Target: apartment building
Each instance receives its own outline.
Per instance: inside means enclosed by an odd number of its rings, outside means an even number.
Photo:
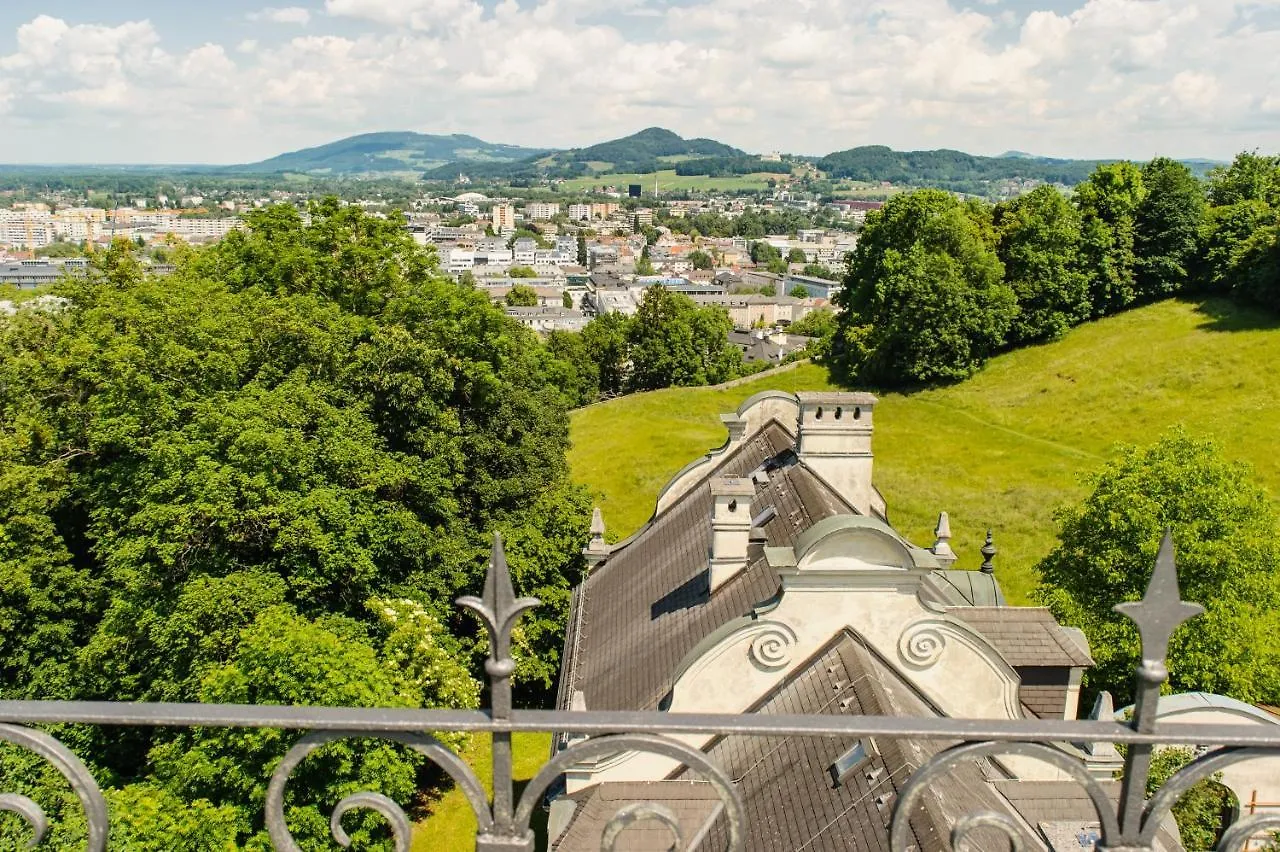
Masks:
[[[0,210],[0,243],[26,249],[39,248],[50,244],[55,240],[56,232],[53,217],[47,210],[27,210]]]
[[[530,202],[525,207],[525,216],[526,220],[533,221],[548,220],[560,213],[560,204],[549,202]]]
[[[513,204],[495,204],[492,210],[492,225],[495,232],[500,233],[508,233],[512,232],[516,229],[515,210]]]
[[[592,218],[592,204],[569,204],[567,210],[567,214],[570,220],[575,221],[586,221]]]

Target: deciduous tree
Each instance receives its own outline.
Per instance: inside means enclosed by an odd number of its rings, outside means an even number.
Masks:
[[[914,384],[959,379],[970,375],[1002,343],[1017,309],[1013,292],[1002,281],[1003,270],[994,250],[990,220],[979,207],[963,204],[950,195],[933,189],[896,196],[881,210],[870,214],[837,300],[843,310],[832,346],[833,364],[847,379],[886,385]]]
[[[1060,545],[1038,566],[1042,585],[1036,594],[1063,623],[1083,628],[1097,664],[1084,675],[1091,689],[1107,689],[1123,701],[1129,700],[1140,645],[1134,624],[1111,609],[1118,603],[1139,599],[1145,590],[1165,528],[1172,530],[1183,598],[1204,604],[1207,611],[1175,632],[1169,648],[1170,684],[1175,691],[1201,691],[1226,694],[1247,702],[1280,701],[1280,653],[1273,640],[1280,627],[1280,563],[1274,545],[1280,528],[1274,508],[1246,465],[1227,460],[1216,445],[1175,428],[1147,448],[1127,447],[1090,479],[1092,490],[1082,503],[1058,512]]]
[[[998,253],[1004,266],[1006,283],[1012,288],[1019,308],[1009,332],[1008,343],[1019,344],[1055,339],[1090,315],[1088,279],[1081,267],[1081,223],[1079,214],[1059,191],[1049,186],[1042,186],[1014,200],[996,207],[994,217],[999,236]]]

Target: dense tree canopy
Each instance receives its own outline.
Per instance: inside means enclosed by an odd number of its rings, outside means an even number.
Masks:
[[[945,192],[925,190],[893,198],[882,210],[871,213],[851,259],[845,285],[836,298],[842,310],[832,349],[832,363],[851,380],[887,385],[908,384],[962,378],[976,370],[1005,337],[1017,309],[1013,292],[1002,280],[1003,269],[994,249],[995,237],[988,210],[980,205],[962,203]]]
[[[1006,279],[1017,300],[1019,310],[1009,331],[1009,342],[1014,344],[1050,340],[1060,336],[1070,327],[1088,318],[1090,311],[1088,278],[1081,266],[1082,227],[1079,214],[1063,195],[1053,187],[1042,186],[1025,195],[995,208],[995,222],[999,235],[998,254],[1004,266]]]
[[[1204,188],[1185,165],[1166,158],[1156,158],[1145,165],[1142,172],[1144,195],[1135,212],[1134,250],[1137,256],[1136,286],[1139,300],[1154,300],[1186,290],[1194,266],[1205,205]]]
[[[676,385],[694,385],[713,384],[735,376],[742,359],[738,351],[728,343],[727,336],[733,325],[723,309],[714,307],[700,308],[689,298],[656,285],[646,289],[637,313],[628,326],[629,353],[632,364],[630,387],[637,390],[646,390]]]
[[[1094,316],[1102,316],[1132,305],[1137,298],[1136,259],[1134,247],[1136,212],[1145,194],[1141,170],[1130,162],[1101,165],[1082,183],[1076,187],[1075,201],[1082,215],[1082,258],[1090,279],[1090,299]]]
[[[330,202],[312,206],[309,225],[291,208],[266,208],[214,248],[180,255],[177,273],[160,280],[144,277],[126,244],[100,255],[95,276],[62,284],[65,310],[24,310],[0,322],[0,552],[0,693],[3,697],[135,700],[265,700],[397,706],[475,705],[479,692],[469,673],[476,626],[456,613],[450,601],[479,587],[490,533],[503,531],[519,589],[546,602],[525,626],[518,678],[536,691],[548,687],[558,666],[562,622],[587,520],[586,500],[567,480],[567,398],[556,382],[564,364],[475,290],[449,281],[399,223]],[[175,832],[188,831],[185,821],[209,819],[206,836],[222,836],[232,823],[239,843],[261,830],[261,797],[247,796],[294,735],[96,729],[67,736],[103,778],[118,780],[116,796],[174,814]],[[375,777],[390,796],[415,788],[421,768],[412,756],[381,744],[344,743],[329,759],[333,771],[295,780],[299,834],[328,834],[316,804],[332,804],[339,786]],[[24,791],[50,799],[39,769],[4,751],[2,769]],[[121,823],[120,831],[146,834],[143,826]]]
[[[1108,689],[1122,701],[1130,700],[1133,672],[1139,660],[1138,632],[1132,622],[1112,610],[1113,605],[1142,597],[1165,529],[1172,531],[1183,599],[1202,603],[1207,611],[1175,632],[1169,651],[1170,684],[1174,690],[1223,693],[1245,701],[1273,703],[1280,699],[1280,652],[1273,640],[1280,627],[1280,559],[1274,547],[1280,524],[1266,493],[1254,483],[1248,466],[1226,460],[1217,446],[1176,429],[1146,448],[1128,448],[1092,478],[1092,492],[1081,504],[1059,512],[1060,544],[1038,567],[1043,583],[1037,594],[1063,623],[1081,627],[1088,637],[1096,665],[1085,674],[1092,689]]]

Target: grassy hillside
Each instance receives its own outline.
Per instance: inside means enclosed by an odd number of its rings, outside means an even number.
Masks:
[[[1200,305],[1171,300],[1081,327],[1059,342],[1003,355],[972,379],[952,387],[906,395],[886,393],[876,411],[876,482],[886,498],[892,523],[916,543],[929,546],[938,510],[950,511],[960,567],[978,567],[982,536],[989,525],[996,533],[998,576],[1012,600],[1025,601],[1035,581],[1033,566],[1055,543],[1052,510],[1085,494],[1079,475],[1096,469],[1119,442],[1144,443],[1174,423],[1217,438],[1231,456],[1251,461],[1269,492],[1280,497],[1280,375],[1271,367],[1280,363],[1280,320],[1218,301]],[[596,492],[612,539],[624,537],[648,519],[658,491],[682,465],[724,440],[718,416],[760,389],[828,390],[825,372],[807,365],[799,370],[730,390],[674,389],[629,397],[577,411],[573,414],[571,463],[575,478]]]

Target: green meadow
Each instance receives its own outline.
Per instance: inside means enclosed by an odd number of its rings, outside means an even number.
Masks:
[[[997,575],[1012,602],[1026,603],[1036,582],[1035,565],[1055,545],[1054,508],[1081,498],[1088,488],[1081,478],[1101,465],[1119,443],[1146,443],[1174,424],[1217,439],[1229,456],[1252,462],[1259,480],[1275,496],[1280,490],[1280,319],[1220,300],[1201,303],[1171,300],[1081,326],[1059,341],[1001,355],[968,381],[949,387],[904,394],[884,393],[875,411],[875,482],[886,498],[891,522],[913,542],[928,547],[939,510],[949,511],[960,567],[977,568],[985,530],[995,531]],[[658,491],[685,464],[725,440],[718,417],[759,390],[826,390],[832,387],[823,368],[805,364],[797,370],[730,389],[680,388],[630,396],[578,410],[572,414],[570,463],[575,479],[593,491],[613,541],[629,535],[650,517]]]

